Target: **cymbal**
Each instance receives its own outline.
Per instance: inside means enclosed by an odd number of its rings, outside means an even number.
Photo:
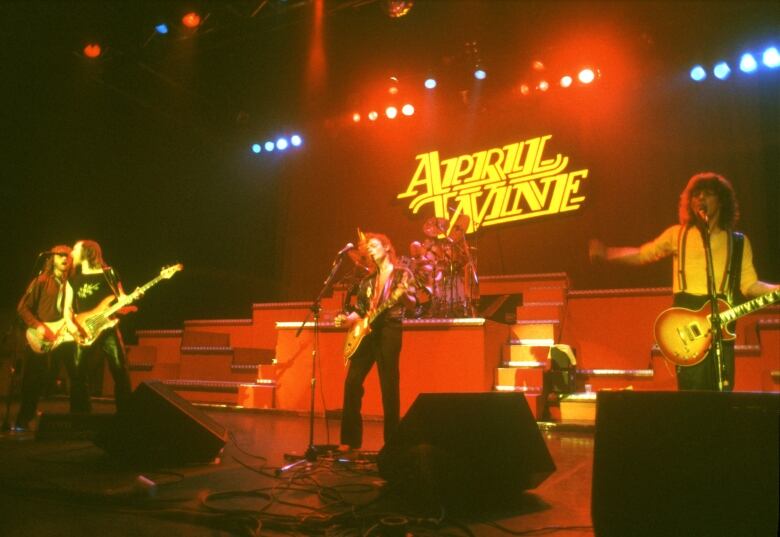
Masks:
[[[448,221],[443,218],[432,217],[425,221],[423,227],[423,231],[426,236],[434,238],[441,234],[446,232],[448,228]]]

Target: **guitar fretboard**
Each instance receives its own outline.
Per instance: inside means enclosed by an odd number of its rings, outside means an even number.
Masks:
[[[780,290],[777,290],[758,297],[740,305],[720,313],[719,316],[722,322],[728,323],[736,319],[780,300]]]

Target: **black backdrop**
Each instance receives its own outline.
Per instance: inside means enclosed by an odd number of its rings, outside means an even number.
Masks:
[[[54,244],[94,237],[130,288],[154,276],[162,265],[182,261],[186,270],[147,295],[138,314],[124,323],[128,327],[177,327],[187,318],[248,317],[252,302],[307,299],[315,295],[336,251],[355,237],[355,227],[386,232],[403,251],[410,240],[421,238],[426,213],[413,217],[396,195],[404,190],[416,166],[415,155],[435,149],[451,157],[550,133],[547,155],[559,152],[571,158],[569,169],[589,168],[581,211],[485,229],[473,237],[481,274],[566,271],[577,288],[668,286],[668,264],[629,270],[587,265],[586,240],[597,235],[610,243],[639,244],[675,221],[677,197],[688,176],[700,170],[717,170],[733,180],[744,212],[741,227],[753,240],[758,271],[765,280],[780,280],[777,211],[780,143],[779,78],[777,71],[696,86],[686,76],[693,62],[707,63],[780,40],[780,8],[774,2],[418,2],[404,19],[388,19],[378,2],[325,2],[321,34],[316,33],[315,3],[273,0],[252,16],[259,2],[6,2],[0,8],[2,190],[4,276],[0,282],[0,301],[8,319],[31,273],[36,254]],[[535,75],[530,66],[533,59],[545,61],[549,75],[593,61],[603,74],[593,86],[520,98],[517,82]],[[350,112],[380,103],[386,78],[398,75],[402,94],[418,106],[414,118],[370,125],[350,123]],[[150,37],[152,24],[163,17],[180,17],[186,6],[198,6],[210,16],[196,36]],[[295,129],[305,137],[304,147],[279,155],[252,155],[249,143]],[[490,73],[479,89],[466,75],[469,41]],[[78,54],[88,35],[109,44],[104,59],[90,63]],[[437,71],[441,82],[432,98],[416,89],[429,70]],[[323,56],[318,56],[312,35],[321,35]]]

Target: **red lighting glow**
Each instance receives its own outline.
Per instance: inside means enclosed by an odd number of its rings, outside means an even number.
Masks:
[[[570,87],[572,85],[573,81],[572,77],[568,75],[564,75],[560,80],[560,83],[561,87],[566,88]]]
[[[395,119],[397,116],[398,112],[397,108],[393,106],[390,106],[386,108],[385,112],[386,116],[390,119]]]
[[[530,94],[530,87],[526,84],[521,84],[519,90],[522,95],[526,96]]]
[[[361,120],[361,116],[360,113],[356,112],[354,114],[353,112],[352,118],[353,122],[357,123],[358,122]]]
[[[378,113],[375,111],[370,111],[367,116],[370,121],[375,121],[378,117]]]
[[[544,91],[543,92],[548,90],[550,86],[548,82],[544,80],[543,80],[539,83],[538,87],[540,91]]]
[[[182,17],[182,23],[185,27],[193,29],[199,26],[201,22],[201,18],[199,14],[195,12],[189,12]]]
[[[83,52],[86,57],[91,58],[96,58],[100,56],[102,51],[100,45],[95,43],[91,44],[88,44],[84,47]]]
[[[587,68],[580,71],[578,75],[578,80],[584,84],[588,84],[592,82],[595,78],[595,74],[593,70],[589,68]]]

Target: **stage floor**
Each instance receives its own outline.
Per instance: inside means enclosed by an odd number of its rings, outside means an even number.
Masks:
[[[432,513],[403,499],[387,495],[370,454],[382,448],[382,421],[366,421],[364,455],[343,463],[326,456],[310,467],[302,466],[276,477],[274,470],[288,463],[285,454],[305,452],[309,442],[309,418],[305,415],[275,412],[209,408],[207,414],[228,429],[231,437],[220,460],[212,464],[170,468],[133,468],[112,458],[88,441],[35,440],[33,434],[3,434],[0,438],[0,536],[59,535],[124,535],[206,536],[249,535],[260,526],[259,535],[390,535],[377,526],[398,524],[414,535],[472,535],[489,537],[523,533],[568,536],[592,535],[590,509],[593,450],[593,430],[586,427],[564,430],[560,427],[542,430],[557,470],[536,489],[525,492],[515,506],[503,507],[500,512],[484,512],[464,518],[444,512]],[[338,444],[339,419],[316,418],[314,444]],[[67,404],[63,398],[42,402],[43,411],[66,412]],[[112,412],[111,402],[97,402],[95,412]],[[154,483],[139,484],[139,475]]]

